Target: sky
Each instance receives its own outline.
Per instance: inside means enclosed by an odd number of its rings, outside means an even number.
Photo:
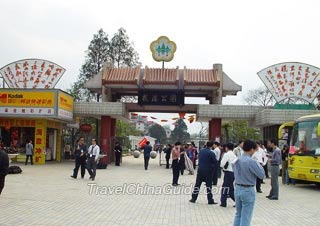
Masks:
[[[0,68],[14,61],[27,58],[38,58],[50,60],[66,68],[66,72],[59,82],[56,87],[65,90],[69,88],[79,75],[79,70],[85,59],[85,52],[95,33],[101,28],[112,37],[120,27],[125,28],[130,39],[139,55],[142,65],[150,67],[161,67],[161,63],[153,60],[149,46],[152,41],[163,35],[168,37],[177,44],[177,50],[173,60],[164,66],[169,68],[182,67],[205,69],[210,69],[214,63],[223,63],[223,71],[232,79],[242,87],[242,91],[236,96],[225,97],[222,104],[244,104],[243,98],[249,90],[264,86],[257,74],[259,70],[274,64],[291,61],[307,63],[319,67],[320,51],[319,39],[320,1],[314,0],[269,0],[265,1],[247,0],[200,0],[196,1],[186,0],[182,1],[164,0],[160,1],[146,0],[118,0],[114,1],[100,0],[92,0],[88,1],[78,0],[0,0],[0,23],[1,27],[0,44]]]

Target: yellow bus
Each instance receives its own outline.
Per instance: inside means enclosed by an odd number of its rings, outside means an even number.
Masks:
[[[291,122],[285,123],[280,126],[278,135],[280,140],[283,134],[284,128],[292,127],[292,133],[290,137],[290,145],[288,163],[288,172],[290,180],[291,179],[311,182],[313,183],[320,184],[320,113],[315,115],[311,115],[305,116],[298,118],[295,122]]]

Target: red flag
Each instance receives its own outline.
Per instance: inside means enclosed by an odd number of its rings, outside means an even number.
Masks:
[[[146,144],[147,140],[145,137],[141,140],[140,140],[138,144],[141,148]]]

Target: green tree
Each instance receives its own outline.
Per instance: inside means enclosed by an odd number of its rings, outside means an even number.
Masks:
[[[149,127],[149,135],[152,137],[156,138],[158,143],[164,144],[168,141],[167,140],[165,129],[161,126],[162,125],[156,124]]]
[[[223,142],[231,142],[236,143],[240,140],[244,140],[249,139],[255,140],[255,141],[260,139],[260,133],[259,129],[255,128],[251,128],[247,126],[247,121],[245,120],[229,120],[231,121],[224,122],[222,126],[222,135],[224,139]]]
[[[138,54],[135,50],[132,43],[130,43],[128,35],[127,36],[126,31],[124,28],[120,28],[117,33],[115,33],[110,42],[109,56],[114,66],[119,68],[120,67],[126,66],[130,67],[138,65],[139,61],[138,63],[139,58]]]
[[[183,143],[186,143],[190,141],[190,135],[187,131],[187,126],[183,120],[184,119],[179,119],[176,121],[176,125],[174,129],[171,134],[170,138],[172,142],[179,141]]]
[[[85,82],[100,72],[103,68],[103,64],[106,62],[112,62],[114,67],[127,66],[132,66],[136,65],[139,58],[137,53],[129,42],[129,38],[124,29],[120,28],[110,41],[107,34],[101,28],[97,34],[94,34],[93,38],[89,45],[87,52],[86,50],[85,63],[81,67],[80,73],[77,81],[73,84],[71,88],[68,92],[73,96],[75,101],[95,101],[99,102],[100,98],[100,93],[93,94],[89,90],[83,87]],[[96,137],[98,137],[98,118],[96,121]],[[83,121],[81,118],[81,122]]]
[[[85,63],[81,67],[79,76],[77,80],[68,91],[74,98],[75,101],[100,101],[100,94],[93,94],[87,89],[83,87],[84,83],[91,78],[97,74],[101,71],[105,62],[111,62],[114,67],[118,67],[129,66],[127,67],[136,66],[138,63],[139,57],[137,52],[135,50],[132,43],[130,43],[129,38],[124,28],[120,28],[109,41],[108,35],[101,28],[96,35],[94,34],[93,38],[89,45],[87,52],[86,50]]]
[[[125,121],[117,120],[116,125],[116,136],[119,137],[125,137],[131,135],[135,136],[139,136],[141,135],[141,131],[137,130],[135,126],[135,124],[126,122]]]
[[[111,59],[109,55],[110,49],[110,43],[107,34],[101,28],[96,35],[94,34],[93,38],[89,45],[87,52],[86,50],[85,63],[81,67],[79,76],[77,81],[73,84],[71,90],[70,88],[69,93],[73,96],[75,101],[99,101],[99,94],[93,94],[87,89],[83,87],[84,83],[95,75],[99,73],[103,67],[104,62]]]

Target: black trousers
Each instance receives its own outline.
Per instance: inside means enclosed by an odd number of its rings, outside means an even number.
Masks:
[[[172,167],[173,177],[172,184],[178,184],[179,174],[180,168],[179,164],[178,159],[174,159],[176,160],[172,160]]]
[[[85,174],[86,162],[86,158],[84,157],[77,157],[75,160],[75,166],[73,174],[74,179],[75,178],[77,178],[78,172],[78,171],[81,165],[81,177],[83,178]]]
[[[26,166],[28,162],[29,157],[30,159],[31,165],[33,165],[33,155],[26,155],[26,159],[25,164]]]
[[[219,167],[215,166],[213,170],[212,177],[212,185],[217,185],[218,181],[219,173],[219,169],[220,171]]]
[[[144,165],[146,171],[148,168],[148,167],[150,156],[144,156]]]
[[[268,169],[268,164],[265,164],[263,167],[265,172],[266,178],[269,178]]]
[[[116,166],[120,166],[121,152],[117,152],[116,150],[115,155],[115,164]]]
[[[167,158],[166,156],[166,168],[169,169],[169,163],[170,157]]]
[[[209,170],[198,170],[195,186],[192,195],[192,200],[196,201],[199,193],[202,182],[204,182],[206,183],[207,197],[208,203],[210,203],[214,202],[212,194],[212,170],[208,169]]]
[[[90,177],[93,179],[95,179],[96,173],[96,168],[97,164],[95,160],[95,156],[93,156],[89,158],[88,161],[88,170],[87,168],[89,175],[90,173]]]
[[[184,174],[185,166],[185,160],[184,156],[181,156],[179,162],[180,172],[182,176]]]
[[[5,176],[1,175],[0,176],[0,195],[4,187],[5,183]]]
[[[257,178],[256,181],[256,191],[261,191],[261,184],[263,180],[259,178]]]
[[[235,200],[234,191],[234,187],[233,183],[235,179],[234,177],[234,173],[229,171],[224,171],[224,180],[222,186],[222,190],[221,197],[220,202],[221,200],[221,205],[222,205],[226,206],[227,202],[228,195],[234,202]]]

